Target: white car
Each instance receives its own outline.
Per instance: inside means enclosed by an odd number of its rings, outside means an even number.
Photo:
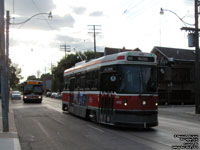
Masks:
[[[51,98],[56,98],[57,93],[55,92],[54,91],[51,95]]]
[[[21,100],[21,92],[17,91],[12,91],[11,95],[11,99],[14,100]]]

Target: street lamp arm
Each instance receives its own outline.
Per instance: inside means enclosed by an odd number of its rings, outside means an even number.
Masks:
[[[33,18],[39,15],[42,15],[47,14],[48,16],[48,18],[52,18],[52,12],[48,13],[40,13],[36,14],[22,22],[16,23],[9,23],[12,25],[18,25],[23,24],[29,21]]]
[[[192,26],[194,26],[194,24],[191,24],[186,22],[174,12],[170,10],[161,8],[160,10],[160,14],[163,15],[165,10],[166,11],[173,13],[176,17],[178,17],[179,20],[185,24]]]

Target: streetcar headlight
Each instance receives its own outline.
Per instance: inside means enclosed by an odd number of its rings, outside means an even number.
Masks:
[[[128,102],[127,104],[127,99],[125,99],[124,102],[124,106],[127,106]]]
[[[155,106],[158,106],[158,103],[156,101]]]
[[[146,105],[146,101],[144,99],[142,102],[143,105]]]

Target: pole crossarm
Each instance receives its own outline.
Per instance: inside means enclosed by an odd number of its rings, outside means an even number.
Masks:
[[[182,27],[181,30],[191,31],[195,32],[196,31],[200,32],[200,29],[197,29],[189,27]]]
[[[161,8],[160,10],[160,14],[163,15],[165,10],[166,11],[173,13],[176,17],[178,17],[179,20],[185,24],[192,26],[196,25],[195,24],[191,24],[186,22],[174,12],[170,10]]]
[[[9,23],[12,25],[18,25],[23,24],[29,21],[33,18],[40,15],[46,15],[47,14],[48,16],[48,18],[52,18],[52,12],[48,12],[50,13],[41,13],[36,14],[22,22],[16,23]]]

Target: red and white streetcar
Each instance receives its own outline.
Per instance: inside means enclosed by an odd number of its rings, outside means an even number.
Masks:
[[[128,52],[123,52],[106,56],[86,62],[82,62],[78,63],[73,67],[64,71],[65,87],[62,93],[62,109],[78,116],[86,118],[87,117],[99,123],[121,126],[129,126],[146,128],[156,126],[158,125],[158,112],[157,107],[158,103],[157,101],[158,97],[157,92],[157,67],[156,57],[154,54],[146,53],[139,51],[130,51]]]

